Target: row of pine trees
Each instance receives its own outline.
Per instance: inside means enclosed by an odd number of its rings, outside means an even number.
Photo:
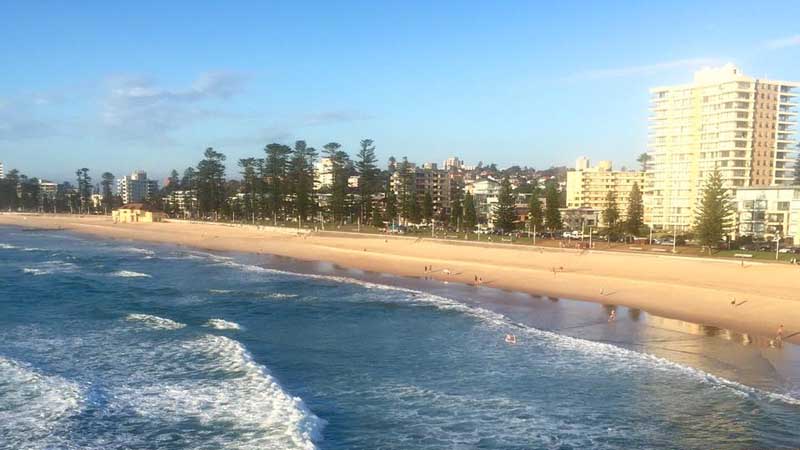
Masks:
[[[203,159],[194,167],[187,168],[181,176],[176,169],[171,173],[165,195],[176,190],[192,190],[196,192],[198,217],[216,219],[238,217],[243,220],[270,220],[275,223],[290,221],[304,223],[321,219],[338,224],[359,222],[379,227],[387,223],[429,223],[433,221],[460,230],[472,230],[479,221],[475,201],[470,194],[457,190],[453,192],[448,215],[444,215],[444,207],[436,217],[431,192],[417,192],[414,172],[406,158],[399,161],[390,156],[387,170],[379,169],[373,140],[363,139],[354,159],[336,141],[324,145],[321,152],[299,139],[292,147],[275,143],[265,146],[263,157],[240,158],[237,163],[242,180],[225,180],[226,156],[210,147],[205,150]],[[531,225],[543,229],[557,230],[561,228],[561,217],[558,209],[561,199],[555,181],[547,184],[545,192],[547,206],[543,208],[539,200],[540,192],[535,187],[531,197]],[[495,227],[507,232],[521,226],[515,212],[515,195],[506,176],[502,181],[498,203],[495,207]],[[314,189],[314,165],[319,156],[330,160],[329,178],[331,183],[319,190]],[[358,188],[351,188],[347,182],[353,176],[358,177]],[[400,181],[396,189],[392,186],[391,177],[396,172]],[[170,213],[170,203],[162,199],[164,209]],[[319,200],[322,194],[326,197],[325,207]],[[237,200],[231,200],[237,194],[241,194]]]
[[[470,194],[457,190],[453,192],[448,215],[434,216],[434,205],[430,192],[417,193],[413,170],[405,157],[399,162],[391,156],[386,171],[378,168],[374,141],[363,139],[354,159],[336,141],[325,144],[320,152],[299,139],[293,146],[275,143],[265,146],[263,157],[241,158],[237,163],[241,180],[226,180],[226,156],[212,148],[205,149],[202,160],[195,166],[186,168],[182,176],[173,169],[167,187],[148,201],[170,213],[174,206],[166,198],[173,190],[196,191],[197,203],[193,212],[200,217],[209,219],[269,220],[275,223],[291,221],[305,223],[319,219],[339,224],[357,222],[380,227],[387,223],[430,223],[434,221],[458,230],[472,230],[479,223],[475,200]],[[114,174],[102,172],[99,185],[102,200],[99,208],[89,200],[94,190],[88,168],[81,168],[75,171],[77,186],[64,182],[53,196],[45,196],[40,191],[39,179],[11,170],[0,182],[0,210],[84,213],[107,212],[121,204],[120,198],[113,195]],[[495,228],[507,232],[528,226],[528,230],[561,230],[562,221],[559,209],[563,200],[555,180],[548,181],[543,194],[535,184],[531,191],[527,223],[520,222],[515,210],[516,198],[509,179],[506,175],[502,180],[498,200],[493,212]],[[706,182],[695,220],[694,231],[700,243],[710,247],[719,243],[731,230],[734,211],[730,195],[719,172],[715,170]],[[614,192],[607,193],[607,205],[602,214],[609,236],[629,235],[636,236],[648,231],[643,222],[644,211],[641,188],[634,183],[623,222]],[[320,156],[330,159],[330,185],[316,191],[314,181],[314,164]],[[391,178],[396,171],[400,180],[398,189],[392,186]],[[349,178],[358,176],[358,188],[350,188]],[[796,184],[800,185],[800,163],[796,168]],[[323,194],[327,200],[324,205],[319,201]]]

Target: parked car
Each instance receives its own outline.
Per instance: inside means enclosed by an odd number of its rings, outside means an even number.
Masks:
[[[740,250],[751,251],[769,251],[774,250],[775,246],[774,244],[766,242],[752,242],[754,243],[745,244],[740,246]]]
[[[389,227],[388,231],[392,234],[400,234],[398,235],[406,234],[407,230],[408,229],[404,226],[394,225]]]

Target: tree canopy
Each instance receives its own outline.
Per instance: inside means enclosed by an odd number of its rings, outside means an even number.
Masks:
[[[696,211],[695,224],[695,229],[698,241],[703,245],[709,247],[709,251],[719,243],[724,237],[728,235],[732,227],[734,210],[728,190],[724,187],[722,177],[718,170],[714,170],[708,177],[703,188],[701,201]]]

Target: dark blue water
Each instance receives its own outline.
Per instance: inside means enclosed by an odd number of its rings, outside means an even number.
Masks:
[[[328,276],[307,276],[261,267],[269,262],[246,256],[221,256],[175,247],[92,240],[64,233],[0,229],[0,449],[408,449],[777,448],[796,446],[800,440],[800,401],[789,394],[756,389],[655,357],[614,346],[514,325],[500,315],[436,295]],[[518,345],[505,345],[502,336],[512,328],[519,338]]]

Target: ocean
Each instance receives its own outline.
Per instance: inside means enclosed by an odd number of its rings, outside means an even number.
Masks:
[[[518,293],[492,292],[494,308],[467,288],[399,279],[378,274],[359,274],[321,264],[313,274],[302,264],[276,257],[211,253],[175,246],[93,239],[65,232],[0,227],[0,449],[475,449],[786,448],[800,444],[800,393],[795,382],[797,362],[778,363],[795,349],[752,350],[732,339],[665,329],[631,311],[619,310],[617,324],[608,325],[601,305],[566,306],[556,299],[529,299],[538,309],[520,311]],[[686,346],[720,346],[743,362],[740,368]],[[518,336],[516,346],[503,342],[506,332]],[[746,372],[762,363],[755,376]]]

